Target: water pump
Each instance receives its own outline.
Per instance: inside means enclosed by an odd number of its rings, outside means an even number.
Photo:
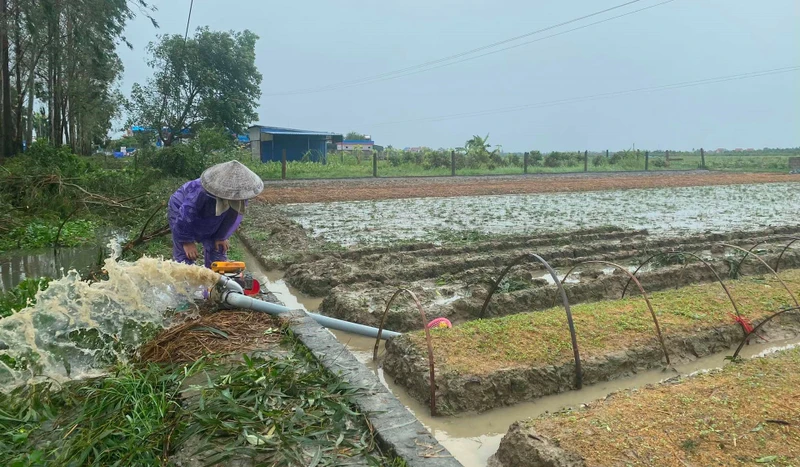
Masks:
[[[219,261],[211,263],[211,270],[234,281],[241,286],[245,295],[250,296],[257,296],[260,292],[260,284],[257,280],[253,278],[252,273],[247,272],[245,263],[241,261]]]

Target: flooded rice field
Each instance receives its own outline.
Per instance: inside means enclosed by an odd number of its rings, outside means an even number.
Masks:
[[[313,235],[341,245],[388,243],[400,241],[438,241],[454,232],[479,232],[483,234],[517,234],[555,232],[612,225],[627,229],[646,229],[654,236],[728,231],[746,226],[751,229],[798,223],[796,207],[800,205],[800,191],[797,183],[766,184],[621,190],[591,192],[444,198],[432,198],[326,203],[291,204],[278,207],[290,219],[299,223]]]

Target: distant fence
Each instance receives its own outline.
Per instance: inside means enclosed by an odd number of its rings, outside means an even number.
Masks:
[[[669,151],[632,151],[628,154],[635,154],[635,167],[627,166],[617,167],[608,150],[603,153],[585,151],[562,154],[571,154],[572,161],[569,166],[561,166],[563,170],[558,170],[556,166],[542,165],[542,155],[537,152],[515,155],[515,163],[502,166],[497,169],[491,167],[485,168],[464,167],[463,155],[451,149],[448,162],[444,162],[448,156],[446,152],[440,152],[438,163],[434,169],[426,168],[422,170],[422,163],[412,164],[409,172],[397,167],[388,165],[389,157],[376,152],[355,155],[359,165],[343,167],[337,164],[336,174],[328,173],[325,162],[311,174],[293,172],[297,170],[292,162],[287,162],[286,151],[282,152],[280,164],[280,180],[305,178],[322,179],[328,178],[411,177],[443,176],[518,175],[533,173],[585,173],[594,172],[617,173],[652,171],[675,171],[708,169],[706,153],[702,148],[697,152],[692,153]],[[736,156],[713,154],[711,168],[717,170],[785,171],[800,172],[800,158],[789,155],[749,156],[739,156],[740,159],[771,160],[770,167],[745,164],[736,166],[720,166],[719,159]],[[277,178],[277,173],[271,172],[271,175],[264,178]],[[341,156],[344,165],[344,152]]]

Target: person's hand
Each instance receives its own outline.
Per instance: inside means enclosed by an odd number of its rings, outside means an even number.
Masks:
[[[194,261],[198,258],[198,252],[195,243],[185,243],[187,244],[183,244],[183,248],[186,255],[189,260]]]
[[[229,248],[229,244],[228,240],[217,240],[219,241],[215,241],[215,250],[224,254],[227,254]]]

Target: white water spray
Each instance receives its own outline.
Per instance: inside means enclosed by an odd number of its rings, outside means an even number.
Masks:
[[[36,304],[0,320],[0,342],[4,342],[8,348],[0,351],[0,390],[6,390],[43,378],[48,378],[61,382],[72,379],[101,375],[107,367],[115,361],[124,360],[127,352],[140,346],[147,333],[166,325],[164,311],[192,300],[200,287],[211,287],[220,278],[217,274],[205,268],[152,258],[144,257],[134,262],[117,261],[121,251],[118,243],[113,241],[108,245],[113,254],[104,261],[109,279],[91,284],[81,280],[77,271],[71,270],[63,277],[50,283],[47,289],[36,294]]]

